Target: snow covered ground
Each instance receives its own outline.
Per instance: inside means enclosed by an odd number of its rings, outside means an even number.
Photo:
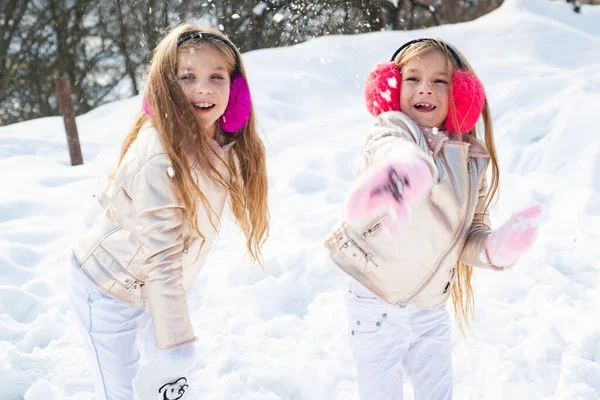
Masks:
[[[375,62],[386,60],[399,45],[415,37],[438,35],[456,45],[468,58],[485,85],[491,103],[502,172],[501,197],[491,217],[499,225],[515,209],[537,200],[545,206],[539,239],[534,249],[509,272],[476,271],[476,323],[467,341],[454,330],[455,399],[600,400],[600,203],[600,138],[597,125],[600,118],[600,6],[584,6],[578,15],[563,1],[507,0],[500,9],[473,22],[418,31],[325,37],[287,48],[255,51],[244,55],[261,126],[267,143],[272,235],[265,249],[266,270],[250,266],[240,231],[227,216],[219,244],[214,248],[190,298],[194,327],[206,354],[199,375],[205,400],[303,400],[358,399],[352,358],[346,334],[346,317],[343,302],[346,279],[329,260],[322,241],[339,217],[361,153],[365,132],[372,122],[362,101],[362,81]],[[0,127],[0,400],[90,400],[94,393],[86,359],[65,294],[69,252],[98,174],[114,166],[121,142],[142,102],[138,97],[102,106],[77,119],[86,165],[70,168],[62,119],[46,118]],[[408,385],[406,399],[413,398]]]

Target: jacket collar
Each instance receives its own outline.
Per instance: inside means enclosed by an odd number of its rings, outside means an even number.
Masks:
[[[490,156],[484,143],[477,139],[469,135],[465,135],[461,138],[458,134],[445,131],[441,131],[436,128],[420,127],[424,137],[434,157],[439,153],[445,142],[460,143],[466,146],[469,152],[469,156],[476,158],[489,158]],[[462,138],[466,137],[466,141]]]
[[[227,139],[224,133],[219,129],[216,134],[214,138],[209,139],[209,145],[221,156],[228,152],[231,148],[237,141],[232,141],[226,144]]]

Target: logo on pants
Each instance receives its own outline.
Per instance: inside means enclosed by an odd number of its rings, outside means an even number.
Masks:
[[[162,394],[161,400],[178,400],[182,398],[189,386],[185,377],[181,377],[174,382],[163,385],[159,390],[159,394]]]

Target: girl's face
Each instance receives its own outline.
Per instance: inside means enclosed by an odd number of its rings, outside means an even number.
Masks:
[[[216,128],[215,123],[225,111],[228,104],[230,89],[230,76],[225,59],[217,49],[210,45],[205,45],[199,49],[193,48],[182,51],[178,54],[178,65],[177,76],[178,82],[186,97],[194,107],[203,126],[207,128]]]
[[[446,56],[438,51],[432,51],[411,59],[401,68],[402,82],[400,100],[401,111],[406,114],[418,125],[425,127],[433,127],[442,128],[448,114],[449,95],[451,76],[449,72]]]

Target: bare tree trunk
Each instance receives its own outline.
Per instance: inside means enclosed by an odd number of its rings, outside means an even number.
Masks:
[[[10,44],[19,29],[21,21],[28,7],[30,0],[5,0],[6,2],[1,5],[0,12],[0,87],[5,77],[7,65],[7,57]]]
[[[388,27],[392,27],[392,29],[396,29],[398,17],[398,13],[399,9],[390,2],[386,0],[383,0],[381,3],[380,16],[381,14],[381,23],[382,27],[386,28]]]
[[[123,15],[122,8],[122,4],[121,0],[115,0],[116,9],[118,21],[119,29],[119,35],[117,39],[117,43],[121,53],[124,58],[125,62],[125,68],[128,75],[130,79],[132,87],[133,95],[138,95],[139,93],[136,77],[135,68],[129,54],[127,43],[126,43],[128,32],[127,26],[125,25]]]
[[[156,4],[155,0],[147,0],[147,7],[144,11],[144,31],[149,51],[153,50],[157,43],[156,22],[154,17],[156,10]]]
[[[431,17],[435,24],[439,27],[440,23],[437,16],[437,12],[435,8],[431,5],[428,5],[421,2],[417,0],[411,0],[413,13],[416,7],[419,7],[425,10]]]
[[[60,113],[63,117],[65,127],[66,131],[71,161],[72,166],[83,164],[83,159],[81,151],[75,119],[75,114],[72,101],[70,87],[68,77],[64,76],[58,77],[56,82]]]
[[[169,8],[169,2],[164,0],[163,4],[162,15],[162,27],[163,31],[167,30],[169,26],[169,16],[168,12]]]
[[[55,22],[54,33],[56,37],[57,54],[56,55],[56,66],[59,76],[67,75],[68,67],[67,69],[67,64],[69,57],[66,41],[66,34],[65,29],[68,29],[66,21],[63,20],[64,12],[60,7],[56,0],[49,0],[49,5],[52,18]]]
[[[260,48],[261,40],[261,34],[264,28],[266,14],[263,10],[258,16],[253,9],[252,14],[252,28],[250,32],[249,42],[248,46],[248,50],[251,50]]]
[[[403,8],[405,4],[405,0],[398,0],[396,9],[394,11],[391,15],[390,23],[391,23],[394,30],[396,30],[405,29],[404,22],[404,21],[401,17],[401,11]]]
[[[414,23],[415,13],[414,15],[415,9],[415,3],[416,2],[412,1],[410,6],[409,17],[408,30],[413,30],[414,28]]]
[[[34,91],[36,100],[35,102],[38,106],[40,115],[53,115],[56,111],[51,105],[47,95],[45,95],[47,92],[44,87],[44,82],[40,79],[32,79],[32,84],[36,86],[36,90]]]

